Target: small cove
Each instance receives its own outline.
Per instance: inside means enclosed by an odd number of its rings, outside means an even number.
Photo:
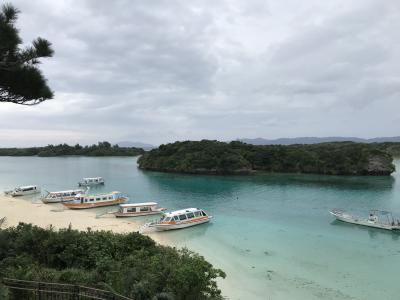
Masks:
[[[97,191],[119,190],[129,195],[132,202],[155,201],[171,210],[187,207],[200,207],[215,217],[212,223],[178,231],[149,234],[166,244],[179,247],[186,247],[199,253],[216,266],[226,271],[228,277],[220,282],[220,286],[230,299],[269,299],[273,300],[296,299],[375,299],[396,300],[399,294],[398,275],[400,259],[400,234],[335,222],[328,212],[333,208],[343,208],[355,213],[366,214],[370,208],[388,209],[400,218],[400,187],[398,174],[388,177],[351,177],[286,174],[277,174],[250,176],[205,176],[170,174],[141,171],[136,167],[136,158],[122,157],[95,158],[85,157],[0,157],[0,186],[3,190],[17,185],[36,184],[42,186],[43,190],[56,190],[76,187],[77,181],[86,176],[104,176],[107,185]],[[396,167],[400,169],[400,162],[396,160]]]

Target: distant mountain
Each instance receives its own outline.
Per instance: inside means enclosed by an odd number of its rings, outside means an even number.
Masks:
[[[355,137],[306,137],[286,138],[272,139],[256,138],[252,139],[246,138],[237,139],[237,140],[248,144],[259,145],[275,145],[280,144],[280,145],[303,144],[313,144],[329,142],[335,142],[350,141],[363,143],[384,142],[400,142],[400,135],[395,137],[380,137],[368,139],[359,138]]]
[[[116,144],[121,147],[132,147],[141,148],[145,150],[150,150],[157,147],[154,146],[154,145],[138,142],[124,141],[120,141],[122,142],[117,142]]]

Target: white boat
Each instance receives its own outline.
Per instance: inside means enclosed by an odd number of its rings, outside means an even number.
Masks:
[[[41,198],[42,202],[47,204],[48,203],[54,203],[65,202],[74,200],[75,196],[79,194],[84,194],[86,190],[80,189],[76,189],[74,190],[68,190],[62,191],[48,192],[47,195]]]
[[[119,209],[117,212],[113,212],[113,214],[117,217],[133,217],[146,215],[150,215],[163,213],[166,209],[164,208],[157,207],[158,203],[154,202],[146,202],[142,203],[135,203],[121,204],[119,205]]]
[[[90,186],[103,185],[105,182],[103,178],[101,177],[93,177],[89,178],[84,178],[79,182],[78,183],[79,186]]]
[[[152,227],[160,231],[179,229],[193,226],[209,222],[212,218],[212,216],[208,216],[202,209],[196,208],[188,208],[184,209],[170,212],[164,214],[160,220],[152,222],[146,224],[147,227]]]
[[[40,187],[39,187],[35,185],[30,185],[32,186],[25,186],[17,187],[12,190],[5,191],[4,193],[7,195],[11,195],[12,197],[28,195],[40,193]]]
[[[349,223],[365,226],[383,229],[390,230],[400,230],[400,220],[395,220],[390,212],[379,210],[371,210],[368,218],[361,218],[355,215],[350,214],[342,210],[338,209],[335,209],[329,212],[338,220]]]
[[[126,202],[128,198],[117,191],[113,191],[115,192],[91,195],[87,194],[80,194],[76,195],[72,201],[66,202],[61,203],[66,207],[72,209],[82,209],[99,207],[117,205]]]

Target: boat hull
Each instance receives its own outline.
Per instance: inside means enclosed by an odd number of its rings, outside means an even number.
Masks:
[[[86,209],[100,207],[111,206],[118,205],[123,203],[128,199],[124,198],[120,198],[112,200],[101,202],[92,202],[94,203],[87,202],[83,203],[69,202],[62,202],[62,204],[66,207],[70,209]]]
[[[206,223],[210,221],[212,217],[208,217],[201,220],[181,222],[180,224],[161,224],[159,223],[151,225],[148,227],[153,227],[158,231],[163,231],[172,230],[181,229],[198,225]]]
[[[41,201],[46,204],[56,203],[69,202],[74,200],[74,197],[67,197],[63,198],[42,198]]]
[[[18,192],[14,192],[16,191],[11,192],[11,196],[13,197],[17,197],[22,196],[31,195],[40,193],[40,190],[34,190],[34,191]]]
[[[370,221],[366,219],[353,218],[349,215],[345,214],[339,214],[334,212],[330,212],[337,220],[348,223],[353,224],[370,227],[388,230],[400,230],[400,226],[395,225],[393,226],[388,224],[376,223],[372,221]]]
[[[80,187],[88,187],[102,185],[106,184],[104,182],[96,183],[85,183],[79,182],[78,185]]]

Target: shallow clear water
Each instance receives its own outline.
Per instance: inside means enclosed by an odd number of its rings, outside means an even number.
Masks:
[[[331,208],[343,208],[355,213],[367,214],[370,208],[388,209],[400,217],[400,177],[396,174],[390,177],[347,177],[304,175],[270,175],[249,177],[176,175],[141,171],[136,168],[136,158],[93,158],[77,157],[49,158],[27,157],[0,157],[0,188],[10,188],[17,185],[37,184],[47,191],[73,188],[82,177],[103,176],[107,184],[99,190],[119,190],[129,195],[132,202],[155,200],[162,206],[172,210],[187,207],[200,207],[215,217],[211,223],[183,230],[151,234],[179,247],[185,246],[200,253],[215,265],[226,271],[228,278],[219,282],[225,293],[230,299],[371,299],[396,300],[400,298],[400,234],[335,222],[329,214]],[[400,162],[396,162],[399,170]]]

